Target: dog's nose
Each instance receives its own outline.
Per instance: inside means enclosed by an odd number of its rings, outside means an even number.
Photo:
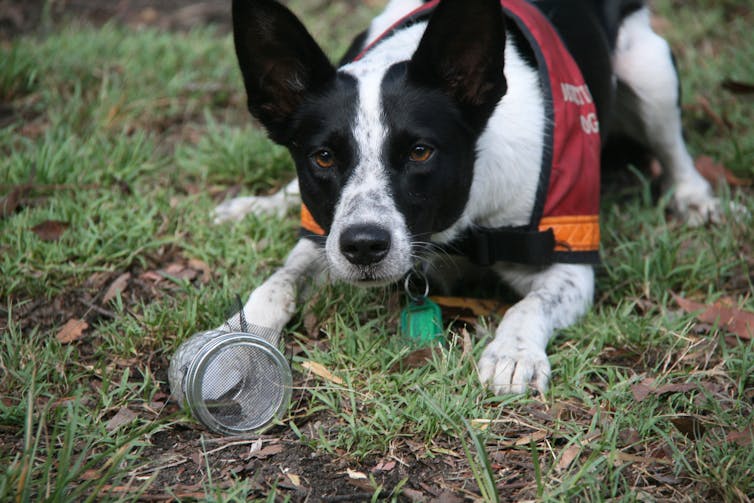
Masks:
[[[380,261],[388,254],[391,243],[390,232],[379,226],[372,224],[362,224],[347,227],[341,234],[339,243],[341,251],[348,261],[355,265],[369,265],[374,264]]]

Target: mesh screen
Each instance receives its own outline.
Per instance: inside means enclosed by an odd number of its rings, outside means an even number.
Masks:
[[[229,346],[218,352],[208,362],[202,383],[202,398],[208,410],[216,420],[226,426],[238,429],[252,429],[265,424],[275,415],[283,399],[285,380],[277,363],[265,350],[249,344]]]

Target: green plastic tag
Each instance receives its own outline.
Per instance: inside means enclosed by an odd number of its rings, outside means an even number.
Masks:
[[[401,333],[419,345],[427,345],[433,343],[443,335],[442,315],[440,307],[434,302],[426,297],[415,300],[410,300],[401,313]]]

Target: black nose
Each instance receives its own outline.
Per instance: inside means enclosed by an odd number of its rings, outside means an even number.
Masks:
[[[380,261],[388,254],[391,243],[390,233],[382,227],[372,224],[361,224],[347,227],[341,234],[339,243],[341,251],[348,261],[355,265],[369,265],[374,264]]]

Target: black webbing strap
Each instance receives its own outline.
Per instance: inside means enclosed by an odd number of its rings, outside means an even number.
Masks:
[[[482,266],[489,266],[499,261],[504,261],[537,266],[551,265],[555,260],[555,237],[551,228],[545,231],[533,230],[523,227],[494,229],[484,228],[476,228],[466,231],[462,237],[447,245],[446,249],[447,253],[464,255],[474,264]]]

